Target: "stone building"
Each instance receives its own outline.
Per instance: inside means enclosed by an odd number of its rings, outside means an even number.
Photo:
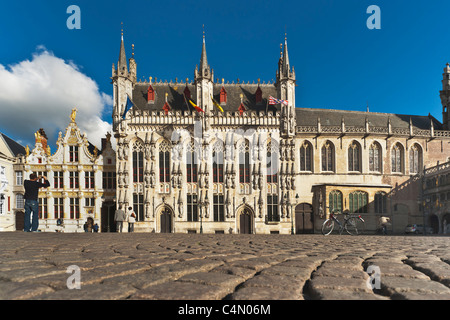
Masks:
[[[15,208],[19,207],[23,207],[23,199],[16,199],[15,192],[15,184],[24,182],[21,172],[15,172],[14,165],[19,161],[21,155],[25,154],[25,148],[21,145],[3,133],[0,133],[0,231],[11,231],[15,230],[15,215],[14,217]]]
[[[444,234],[450,234],[450,161],[425,169],[424,172],[422,182],[423,190],[421,202],[424,209],[424,218],[422,224],[433,229],[433,233]]]
[[[450,67],[445,68],[441,95],[443,106],[443,124],[431,115],[423,116],[306,108],[296,108],[295,99],[296,75],[289,58],[286,38],[276,67],[276,82],[232,82],[216,79],[207,59],[205,37],[203,41],[199,66],[195,67],[193,80],[158,81],[150,76],[148,81],[137,81],[137,63],[133,56],[127,61],[122,34],[118,63],[112,67],[113,99],[113,130],[117,143],[117,205],[132,206],[138,215],[135,231],[156,232],[253,233],[300,233],[317,232],[331,210],[361,214],[366,219],[368,231],[375,231],[379,218],[385,216],[391,218],[391,230],[401,232],[407,224],[422,220],[423,214],[420,202],[420,179],[424,168],[446,160],[450,153],[449,111],[447,107],[450,97]]]
[[[115,171],[115,167],[111,169],[115,162],[115,153],[112,148],[108,137],[104,145],[104,150],[99,150],[88,141],[86,135],[81,133],[76,123],[76,109],[72,109],[71,120],[63,136],[61,131],[56,143],[58,148],[53,154],[47,144],[47,138],[45,131],[41,129],[35,133],[35,146],[31,151],[27,145],[25,152],[27,152],[15,166],[16,173],[21,172],[23,179],[28,179],[31,173],[46,176],[51,186],[40,190],[39,195],[39,230],[45,232],[84,232],[84,226],[87,221],[90,230],[95,223],[101,226],[101,211],[103,202],[112,201],[114,197],[113,184],[105,191],[104,172]],[[23,210],[16,212],[16,230],[23,230]],[[22,184],[16,186],[16,196],[23,199],[24,189]]]

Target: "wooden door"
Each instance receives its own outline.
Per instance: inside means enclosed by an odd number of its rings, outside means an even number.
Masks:
[[[244,209],[240,216],[240,233],[243,234],[251,234],[252,232],[252,217],[251,213],[248,209]]]
[[[307,203],[298,204],[295,210],[295,216],[296,234],[304,234],[313,233],[314,231],[314,221],[313,210],[312,205],[311,205]]]
[[[161,233],[171,233],[172,231],[172,215],[170,210],[166,208],[164,208],[162,213],[161,214],[160,221]]]

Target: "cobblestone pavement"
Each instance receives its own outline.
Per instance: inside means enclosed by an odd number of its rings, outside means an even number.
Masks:
[[[383,300],[390,299],[450,299],[450,237],[392,236],[371,236],[273,235],[211,235],[189,234],[106,234],[73,234],[12,232],[0,234],[0,299],[84,299],[109,300],[113,299],[202,300],[244,300],[367,299]],[[68,285],[73,287],[80,283],[80,289],[69,289]],[[76,265],[79,270],[67,268]],[[375,272],[369,277],[370,268]]]

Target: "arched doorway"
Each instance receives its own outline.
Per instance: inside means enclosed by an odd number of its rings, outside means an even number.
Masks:
[[[434,215],[431,215],[429,219],[430,223],[429,225],[433,230],[433,234],[438,234],[439,232],[439,220],[437,216],[433,214]]]
[[[170,208],[166,207],[164,207],[161,212],[160,217],[160,232],[163,233],[172,233],[172,211]]]
[[[314,233],[314,225],[313,208],[311,204],[306,203],[302,203],[298,205],[297,205],[295,209],[295,233],[298,234],[309,234]]]
[[[253,213],[251,209],[247,207],[244,207],[241,211],[240,215],[239,216],[239,233],[242,234],[252,234],[253,232]]]

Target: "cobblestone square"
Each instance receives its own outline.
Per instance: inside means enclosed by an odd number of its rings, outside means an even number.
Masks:
[[[269,235],[244,235],[116,233],[80,233],[76,234],[11,232],[0,234],[1,249],[0,254],[0,300],[140,300],[144,299],[161,300],[381,300],[397,299],[450,300],[450,254],[448,237],[396,236],[375,236]],[[70,289],[77,279],[69,265],[78,268],[80,289]],[[368,274],[368,268],[379,270],[374,274]]]

